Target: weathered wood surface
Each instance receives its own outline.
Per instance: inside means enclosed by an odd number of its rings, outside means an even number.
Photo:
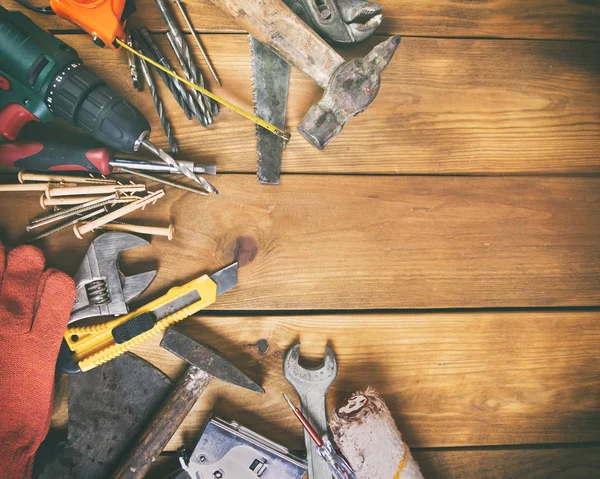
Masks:
[[[407,38],[403,41],[390,65],[383,74],[381,92],[367,111],[348,122],[342,134],[322,152],[311,146],[296,132],[296,128],[311,105],[320,99],[323,91],[311,80],[293,68],[286,127],[294,136],[283,157],[283,173],[308,173],[447,174],[600,173],[600,44],[579,42],[497,41]],[[256,173],[256,141],[254,124],[224,108],[211,128],[205,130],[195,121],[188,121],[170,93],[159,83],[180,149],[179,157],[207,164],[218,164],[219,171]],[[212,90],[248,110],[252,110],[252,91],[249,43],[247,35],[211,35],[204,40],[225,87]],[[88,66],[138,106],[152,123],[152,139],[162,147],[168,145],[148,92],[136,92],[131,86],[125,52],[102,51],[83,35],[67,35],[61,37],[76,47]],[[343,52],[364,55],[374,41]],[[168,51],[165,35],[157,35],[158,43]],[[198,65],[204,64],[194,47]],[[204,67],[207,82],[212,80]]]
[[[553,39],[600,39],[600,7],[596,0],[575,1],[571,0],[494,0],[482,2],[443,0],[380,0],[385,18],[379,32],[383,34],[395,33],[412,36],[530,38]],[[241,31],[235,21],[216,6],[209,0],[194,0],[184,2],[195,29],[199,31]],[[156,31],[165,30],[165,25],[153,0],[137,0],[138,10],[131,19],[132,25],[143,25]],[[72,30],[74,26],[61,19],[35,14],[11,2],[5,2],[10,9],[20,9],[34,17],[39,24],[55,30]]]
[[[186,320],[179,325],[185,333],[216,348],[266,390],[264,396],[213,381],[169,444],[169,451],[184,443],[191,447],[208,413],[212,410],[218,415],[235,420],[293,449],[302,448],[303,438],[298,422],[281,396],[282,391],[295,398],[294,390],[282,374],[283,356],[292,343],[301,341],[303,358],[318,364],[327,342],[334,348],[339,366],[339,373],[328,394],[328,409],[338,407],[356,390],[372,386],[382,394],[405,440],[410,448],[548,443],[591,442],[600,440],[600,363],[597,347],[600,336],[600,316],[598,312],[515,312],[498,313],[428,313],[258,317],[200,317]],[[175,377],[183,370],[182,362],[158,346],[159,337],[136,348],[134,352],[151,361],[169,375]]]
[[[427,479],[461,479],[468,478],[491,479],[523,478],[530,479],[592,479],[600,476],[600,446],[581,446],[575,447],[528,448],[496,450],[426,450],[414,451],[414,456],[419,463]]]
[[[600,477],[600,446],[578,446],[562,447],[558,446],[546,448],[530,448],[524,447],[504,449],[491,449],[487,450],[473,449],[443,450],[417,450],[412,453],[421,465],[426,479],[460,479],[469,478],[492,479],[520,478],[535,479],[590,479]],[[177,469],[179,463],[175,454],[162,455],[146,479],[164,479],[167,474]]]
[[[177,231],[172,242],[155,236],[152,246],[127,252],[125,256],[138,265],[124,272],[138,272],[145,267],[158,267],[158,276],[143,298],[154,297],[171,286],[191,280],[200,273],[213,272],[233,261],[236,250],[254,261],[240,271],[238,287],[219,298],[214,309],[237,310],[521,307],[548,306],[598,306],[600,299],[600,182],[595,178],[370,177],[290,176],[280,187],[261,187],[252,175],[217,175],[213,182],[221,193],[207,198],[169,188],[166,197],[144,211],[126,216],[128,222],[157,225],[173,223]],[[0,195],[0,226],[13,242],[23,237],[25,223],[39,211],[38,193]],[[92,235],[81,242],[66,230],[42,242],[50,263],[75,273]]]

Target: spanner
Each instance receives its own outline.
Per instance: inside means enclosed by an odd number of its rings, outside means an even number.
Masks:
[[[327,435],[327,422],[326,399],[327,390],[337,376],[338,369],[336,359],[332,350],[327,346],[322,365],[314,369],[307,369],[299,365],[300,343],[296,343],[286,354],[284,361],[284,375],[295,389],[300,399],[302,413],[321,436]],[[309,479],[331,479],[332,475],[326,462],[319,456],[309,435],[305,431],[305,442],[307,453]]]
[[[76,296],[68,324],[90,317],[111,315],[118,316],[128,314],[128,303],[143,292],[150,285],[157,273],[156,269],[131,276],[124,276],[118,268],[118,262],[121,252],[150,244],[145,240],[132,234],[120,232],[102,234],[92,242],[74,278],[76,289]]]

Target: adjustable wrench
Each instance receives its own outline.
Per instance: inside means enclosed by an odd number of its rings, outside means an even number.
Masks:
[[[150,285],[158,271],[153,270],[130,276],[123,275],[117,266],[121,252],[150,244],[145,240],[132,234],[119,232],[102,234],[92,242],[74,278],[76,289],[76,297],[68,324],[90,317],[111,315],[118,316],[128,314],[128,303],[143,292]]]
[[[327,422],[326,399],[327,390],[337,376],[338,369],[336,359],[332,350],[327,346],[322,366],[314,369],[307,369],[299,365],[300,343],[296,343],[286,354],[284,361],[284,375],[295,389],[300,399],[302,413],[321,436],[327,435]],[[305,431],[305,442],[307,453],[309,479],[331,479],[332,475],[326,462],[319,456],[309,435]]]

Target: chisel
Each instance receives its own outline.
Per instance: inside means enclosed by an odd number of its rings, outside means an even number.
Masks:
[[[25,141],[0,143],[0,165],[8,166],[35,171],[86,171],[92,173],[107,174],[118,171],[119,167],[135,170],[151,171],[157,173],[167,173],[180,174],[179,170],[167,164],[123,158],[112,158],[110,149],[102,148],[89,148],[49,142]],[[216,166],[203,166],[195,165],[190,161],[179,162],[184,163],[195,173],[208,174],[216,174]]]

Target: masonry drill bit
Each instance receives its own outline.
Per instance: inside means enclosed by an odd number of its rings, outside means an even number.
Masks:
[[[137,60],[135,55],[129,51],[127,51],[127,55],[130,72],[132,79],[133,85],[136,90],[141,91],[142,89],[142,85],[138,78],[137,65]],[[133,48],[133,43],[131,35],[129,32],[126,32],[126,41],[129,46]]]
[[[140,60],[140,68],[145,82],[150,92],[159,117],[163,129],[167,137],[169,144],[171,153],[176,154],[178,150],[178,145],[174,138],[171,124],[166,115],[163,102],[159,96],[149,68],[147,64],[144,60]]]
[[[182,67],[185,77],[191,82],[197,84],[203,88],[203,77],[198,78],[197,72],[195,67],[188,47],[181,36],[173,33],[172,31],[168,31],[166,35],[178,60]],[[203,121],[202,122],[203,126],[207,126],[213,123],[212,114],[212,109],[208,99],[195,89],[192,92],[196,103],[200,109]],[[200,80],[202,84],[198,83]]]
[[[194,113],[192,106],[194,101],[191,95],[179,81],[170,76],[164,71],[157,69],[164,83],[171,92],[177,102],[181,107],[189,120],[193,119]],[[170,71],[174,70],[156,43],[154,42],[150,33],[145,27],[133,33],[139,42],[143,53],[159,63],[162,66]]]
[[[203,57],[213,77],[219,86],[221,86],[221,83],[213,66],[200,40],[198,35],[195,31],[187,14],[180,0],[175,0],[175,2],[180,11],[183,18]]]
[[[146,139],[141,142],[141,146],[159,158],[166,163],[178,169],[181,173],[190,178],[203,187],[207,191],[214,194],[218,194],[218,190],[203,178],[197,176],[187,165],[178,162],[165,152]]]

